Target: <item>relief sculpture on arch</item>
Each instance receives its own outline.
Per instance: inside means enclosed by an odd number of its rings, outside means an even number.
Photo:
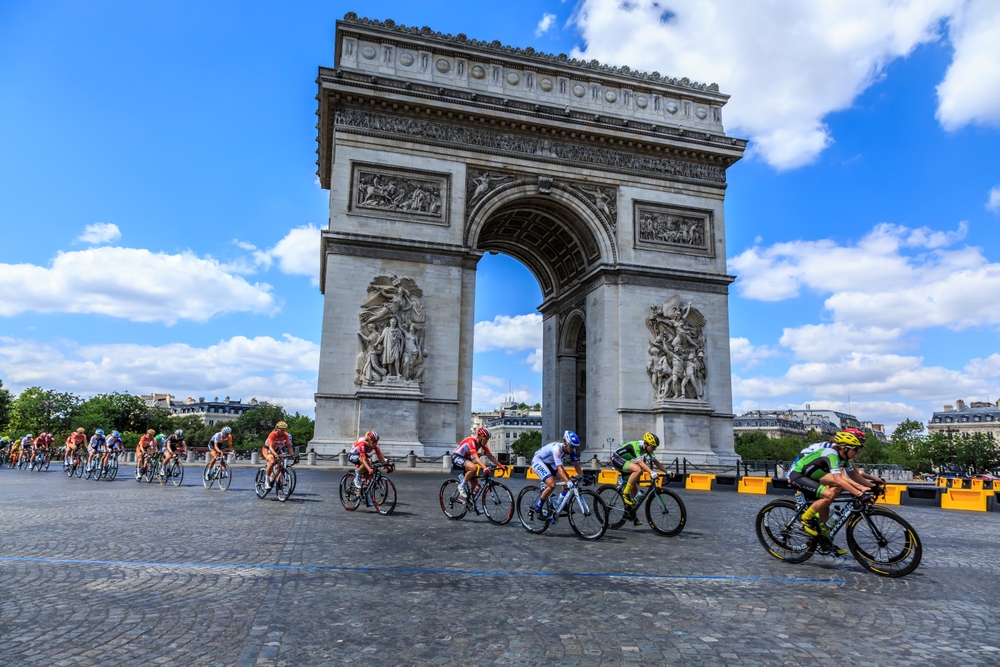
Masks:
[[[689,302],[685,305],[679,295],[674,295],[661,306],[653,305],[646,319],[646,325],[652,335],[648,350],[649,358],[646,369],[654,389],[654,399],[658,402],[666,400],[704,400],[707,375],[705,360],[705,317]]]
[[[417,389],[422,381],[427,353],[425,346],[425,326],[426,316],[422,302],[423,292],[411,278],[382,275],[371,281],[359,314],[360,329],[358,335],[361,346],[357,359],[355,384],[365,387],[405,387]]]

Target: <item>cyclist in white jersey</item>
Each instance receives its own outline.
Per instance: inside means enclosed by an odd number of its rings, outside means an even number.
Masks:
[[[565,482],[567,492],[573,485],[564,469],[563,458],[568,455],[575,468],[577,476],[583,474],[582,468],[579,462],[580,438],[572,431],[566,430],[561,440],[550,443],[537,450],[532,458],[531,467],[546,486],[535,506],[536,510],[544,511],[545,502],[554,490],[557,476],[560,481]]]

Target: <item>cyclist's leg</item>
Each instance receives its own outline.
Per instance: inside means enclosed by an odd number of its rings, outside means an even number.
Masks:
[[[463,467],[464,467],[465,473],[463,478],[470,495],[474,492],[474,478],[476,474],[477,464],[470,460],[466,460]]]
[[[628,480],[625,487],[624,492],[628,500],[634,499],[638,488],[639,482],[642,472],[641,468],[633,461],[630,461],[627,468],[623,468],[623,470],[628,472]]]
[[[555,479],[553,471],[545,463],[533,461],[532,468],[543,483],[545,487],[542,491],[540,500],[545,501],[551,494],[555,487]]]

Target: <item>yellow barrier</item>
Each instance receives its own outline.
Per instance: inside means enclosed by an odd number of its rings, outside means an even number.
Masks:
[[[935,485],[941,487],[946,487],[948,486],[948,482],[947,478],[942,477],[938,477],[935,481]]]
[[[644,472],[641,476],[639,482],[640,486],[649,486],[650,479],[650,475]],[[662,473],[657,476],[656,487],[662,487],[664,477]]]
[[[893,505],[901,505],[901,495],[906,492],[907,486],[905,485],[889,484],[886,487],[886,491],[885,496],[878,499],[878,503]]]
[[[964,485],[964,479],[957,477],[951,479],[950,488],[962,489]]]
[[[540,479],[533,469],[534,468],[528,467],[526,475],[526,479],[533,480],[540,480]]]
[[[688,475],[685,481],[685,488],[691,490],[699,490],[712,491],[712,485],[716,477],[714,474],[695,474],[693,473]]]
[[[950,488],[942,496],[941,507],[945,509],[978,511],[985,512],[988,508],[988,497],[993,493],[988,491],[972,490],[965,490]]]
[[[760,495],[766,495],[771,479],[767,477],[753,477],[745,476],[740,479],[738,490],[741,493]]]
[[[601,470],[598,476],[598,484],[617,484],[620,473],[616,470]]]
[[[983,490],[984,480],[980,479],[970,479],[970,488],[973,490]]]

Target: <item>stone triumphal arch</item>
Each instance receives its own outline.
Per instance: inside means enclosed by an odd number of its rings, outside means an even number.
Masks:
[[[451,449],[470,429],[476,265],[485,252],[503,252],[521,261],[536,276],[543,295],[543,437],[550,441],[568,427],[579,432],[590,453],[606,453],[612,437],[617,444],[651,430],[662,436],[667,452],[705,463],[733,459],[728,311],[723,204],[727,168],[741,158],[746,142],[725,136],[720,113],[728,98],[716,87],[505,46],[348,15],[337,24],[335,68],[321,68],[318,80],[319,180],[330,193],[330,221],[322,236],[321,286],[325,299],[314,446],[320,452],[338,452],[368,428],[377,428],[392,453],[440,454]]]

